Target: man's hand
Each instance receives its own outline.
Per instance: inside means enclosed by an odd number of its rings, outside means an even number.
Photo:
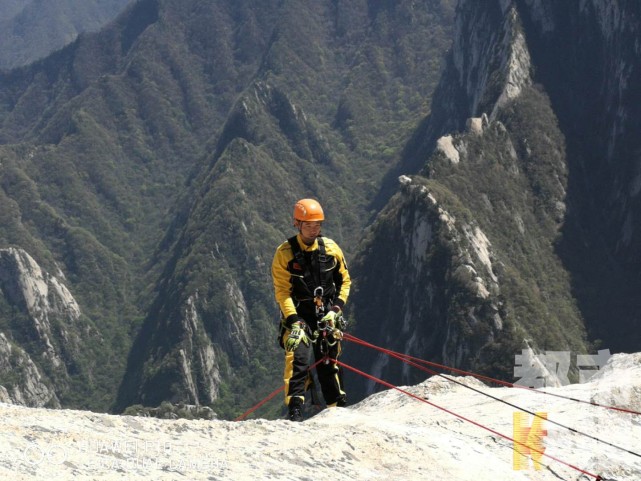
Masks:
[[[287,339],[285,343],[285,348],[287,352],[295,351],[298,347],[301,341],[306,345],[309,345],[309,339],[305,332],[304,327],[304,323],[297,321],[292,324],[291,330]]]
[[[325,322],[331,327],[343,331],[346,327],[346,322],[342,315],[342,311],[337,307],[335,306],[320,320]]]
[[[346,323],[342,315],[342,311],[335,305],[321,320],[321,322],[325,322],[331,329],[331,336],[337,341],[343,338],[343,331],[346,327]]]
[[[325,316],[321,318],[321,322],[325,322],[326,323],[331,327],[335,327],[335,325],[337,318],[341,317],[341,312],[340,310],[336,311],[333,307]]]

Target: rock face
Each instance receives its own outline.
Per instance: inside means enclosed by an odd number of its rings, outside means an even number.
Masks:
[[[427,353],[428,357],[458,366],[470,365],[484,356],[483,349],[500,337],[504,322],[500,313],[503,305],[492,245],[479,225],[449,211],[440,195],[422,177],[406,178],[400,193],[383,212],[370,237],[371,243],[364,256],[355,261],[355,278],[360,279],[354,301],[357,318],[364,320],[356,326],[356,334],[377,344],[404,353]],[[348,357],[354,356],[360,365],[369,365],[374,375],[404,383],[411,382],[405,366],[401,371],[388,364],[389,358],[381,355],[373,360],[371,353],[364,353],[362,357],[347,352]],[[370,382],[366,392],[370,392],[374,385]],[[371,260],[364,266],[365,259]]]
[[[0,332],[0,374],[6,387],[0,385],[0,402],[13,403],[26,406],[38,407],[45,406],[59,407],[60,403],[53,388],[26,352],[22,349],[9,341],[4,334]]]
[[[54,276],[42,270],[28,253],[19,248],[0,249],[0,290],[6,304],[19,313],[1,325],[0,340],[0,382],[4,387],[2,396],[8,401],[29,406],[59,406],[58,394],[65,391],[65,386],[74,368],[79,348],[82,322],[79,306],[65,285]]]
[[[640,45],[637,40],[640,26],[638,3],[633,1],[612,2],[605,0],[589,0],[572,6],[546,0],[529,0],[523,14],[533,61],[537,64],[538,79],[548,91],[567,139],[570,182],[564,240],[560,248],[575,280],[575,292],[582,293],[580,303],[592,334],[605,344],[632,351],[641,342],[639,310],[641,301],[635,293],[641,288],[638,274],[641,267],[641,232],[638,221],[641,210],[641,199],[638,188],[641,171],[639,153],[641,146],[638,130],[641,107],[638,85],[641,81]]]
[[[565,137],[550,98],[534,78],[536,70],[527,33],[529,10],[517,2],[485,2],[463,1],[458,4],[455,40],[446,71],[434,97],[432,113],[416,136],[423,139],[406,158],[423,159],[421,167],[412,173],[412,161],[406,162],[399,193],[393,197],[370,229],[360,256],[354,262],[355,276],[359,281],[353,300],[357,334],[363,338],[395,350],[461,366],[470,366],[512,379],[513,357],[527,347],[585,352],[587,334],[565,261],[557,249],[564,233],[571,174]],[[388,365],[387,359],[353,353],[354,358],[397,383],[412,382],[401,368]]]
[[[552,389],[554,396],[522,389],[488,387],[472,377],[433,377],[413,386],[381,392],[352,407],[327,409],[302,423],[259,419],[240,422],[168,420],[99,414],[77,411],[34,409],[0,404],[1,432],[0,477],[25,481],[51,479],[63,481],[75,479],[129,480],[300,479],[313,469],[314,479],[353,480],[392,479],[422,480],[435,478],[465,481],[528,480],[553,481],[597,478],[635,481],[641,478],[641,468],[634,453],[641,444],[641,429],[632,414],[576,402],[577,399],[636,411],[641,410],[641,354],[613,356],[607,365],[588,382]],[[541,427],[545,432],[538,438],[545,450],[537,471],[532,456],[514,457],[515,413],[523,414],[525,427],[533,426],[534,417],[521,409],[547,416]],[[283,449],[283,442],[298,446],[295,454]],[[486,427],[489,431],[456,415]]]

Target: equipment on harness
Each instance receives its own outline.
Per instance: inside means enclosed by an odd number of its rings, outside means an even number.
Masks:
[[[335,306],[324,316],[321,320],[326,322],[330,324],[331,326],[340,330],[344,330],[346,326],[346,322],[342,316],[342,312],[339,308]]]
[[[327,356],[330,348],[334,346],[339,341],[334,336],[333,328],[327,324],[319,320],[318,327],[318,335],[314,335],[314,343],[318,343],[320,352],[323,356]],[[329,364],[330,361],[329,358],[325,357],[324,364]]]
[[[315,331],[313,338],[313,343],[320,343],[319,347],[321,354],[326,355],[329,353],[329,348],[334,346],[339,341],[343,339],[343,333],[346,323],[340,313],[330,310],[326,315],[317,322],[317,331]],[[329,363],[330,359],[325,359],[325,364]]]
[[[323,317],[318,321],[319,330],[325,330],[332,333],[331,334],[334,338],[339,340],[342,339],[342,331],[344,331],[346,327],[346,322],[342,315],[342,311],[338,310],[334,307]]]
[[[323,298],[324,290],[322,286],[319,286],[314,289],[314,301],[316,314],[317,318],[321,318],[325,311],[325,307],[323,303]]]
[[[319,236],[316,240],[319,249],[304,254],[299,244],[296,235],[288,239],[294,258],[290,268],[292,276],[292,296],[296,302],[313,301],[314,308],[318,319],[326,312],[327,306],[332,304],[338,287],[335,283],[333,273],[336,266],[336,258],[327,255],[324,239]]]

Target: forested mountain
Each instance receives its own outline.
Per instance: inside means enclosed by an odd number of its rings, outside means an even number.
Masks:
[[[635,3],[594,0],[575,7],[550,1],[413,1],[139,0],[99,33],[82,35],[70,45],[35,64],[0,75],[0,369],[0,385],[13,402],[121,410],[133,404],[155,406],[165,401],[212,405],[222,417],[234,415],[280,383],[281,353],[275,340],[278,315],[268,272],[275,247],[292,233],[291,210],[296,198],[317,196],[326,210],[325,234],[341,242],[351,264],[355,286],[347,314],[354,334],[386,347],[512,379],[513,358],[521,349],[587,351],[599,344],[612,350],[634,350],[639,343],[637,307],[630,294],[638,284],[638,234],[634,223],[638,159],[633,127],[640,117],[630,103],[639,74],[633,37],[639,30]],[[346,359],[396,382],[412,379],[385,360],[346,345]],[[371,388],[353,381],[353,399]],[[600,55],[585,54],[586,43]]]
[[[404,352],[418,352],[430,359],[487,372],[503,371],[504,378],[514,378],[515,355],[531,345],[540,351],[567,351],[573,357],[584,349],[637,350],[641,347],[638,248],[639,141],[638,137],[640,66],[638,59],[639,3],[590,0],[579,5],[544,0],[519,2],[458,2],[453,48],[447,56],[447,66],[433,100],[432,111],[406,148],[402,164],[393,173],[418,174],[402,179],[400,189],[373,224],[356,265],[361,288],[354,301],[359,333],[376,343]],[[371,353],[355,354],[356,360],[398,382],[415,381],[381,355],[371,362]],[[398,246],[389,257],[390,246]]]
[[[47,272],[66,282],[95,338],[87,337],[80,369],[66,369],[58,376],[91,386],[89,398],[53,380],[53,391],[62,404],[108,408],[116,386],[124,376],[118,407],[138,402],[153,404],[163,399],[209,403],[223,392],[237,397],[256,395],[254,387],[277,379],[281,361],[274,338],[277,318],[268,270],[275,247],[293,231],[289,221],[294,200],[307,195],[322,197],[328,215],[327,234],[346,243],[348,253],[370,214],[368,205],[389,165],[394,165],[403,144],[428,109],[430,94],[438,80],[444,51],[449,43],[453,10],[449,2],[432,2],[417,10],[408,2],[379,3],[357,2],[214,2],[142,0],[99,34],[83,36],[71,45],[31,67],[10,72],[1,79],[2,201],[2,245],[23,248]],[[10,344],[21,348],[48,379],[46,364],[31,339],[38,336],[38,325],[19,335],[25,313],[16,298],[4,297],[3,329]],[[136,338],[126,373],[127,353]]]
[[[2,2],[0,13],[0,69],[8,69],[25,65],[45,56],[71,42],[82,32],[96,31],[117,15],[132,0],[11,0]]]

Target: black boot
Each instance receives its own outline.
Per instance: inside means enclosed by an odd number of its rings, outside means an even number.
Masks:
[[[294,397],[290,399],[288,407],[289,409],[288,420],[295,422],[301,422],[304,420],[302,408],[303,408],[303,402],[298,397]]]

